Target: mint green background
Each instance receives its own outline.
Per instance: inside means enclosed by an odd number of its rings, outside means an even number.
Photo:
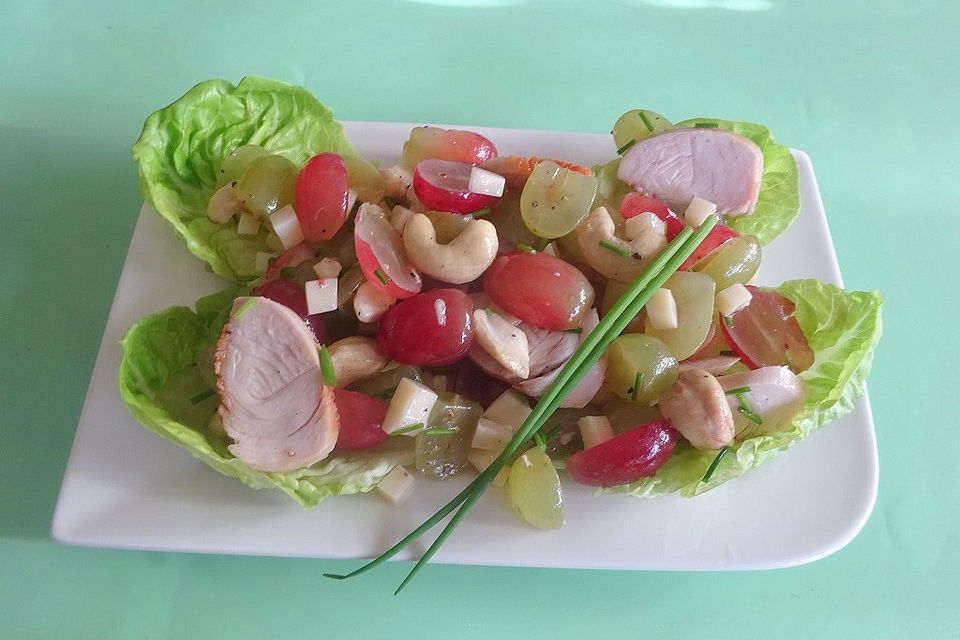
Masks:
[[[956,269],[958,195],[960,4],[942,1],[630,0],[609,3],[458,0],[257,3],[170,0],[162,2],[0,2],[0,348],[0,638],[384,637],[420,633],[445,637],[896,638],[953,638],[960,624],[958,393]],[[249,73],[304,84],[345,119],[444,122],[594,132],[606,131],[622,110],[644,105],[675,119],[704,115],[765,122],[779,139],[812,155],[847,288],[883,290],[886,328],[869,382],[880,448],[881,483],[877,507],[862,533],[845,549],[813,564],[785,570],[744,573],[665,573],[430,567],[400,599],[389,595],[409,567],[396,563],[356,582],[330,583],[320,572],[352,568],[353,562],[210,556],[69,548],[49,540],[49,525],[87,384],[141,200],[129,149],[147,115],[205,78],[237,79]]]

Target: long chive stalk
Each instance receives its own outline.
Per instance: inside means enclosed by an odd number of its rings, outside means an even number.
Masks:
[[[395,592],[399,593],[432,557],[493,480],[505,464],[532,435],[537,432],[581,379],[649,299],[694,251],[717,222],[716,216],[709,216],[695,233],[691,228],[684,229],[657,256],[631,285],[574,353],[504,450],[476,479],[449,502],[408,535],[378,557],[346,575],[323,574],[329,578],[344,579],[368,571],[392,557],[460,506],[457,512],[399,586]]]

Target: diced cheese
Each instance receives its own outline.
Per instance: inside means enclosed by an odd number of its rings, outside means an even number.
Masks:
[[[612,439],[615,435],[610,420],[605,416],[583,416],[578,420],[578,424],[585,450]]]
[[[237,230],[237,235],[255,235],[259,232],[260,224],[259,220],[251,212],[242,212],[239,218]]]
[[[401,504],[412,492],[414,485],[414,477],[402,466],[395,466],[380,482],[376,488],[377,492],[385,499],[393,505]]]
[[[479,449],[471,449],[466,456],[468,461],[478,472],[482,472],[488,468],[499,455],[499,452]],[[506,485],[510,470],[510,465],[504,465],[492,482],[495,485],[502,488]]]
[[[514,433],[523,423],[532,411],[526,397],[521,393],[512,389],[508,389],[489,405],[483,416],[495,422],[510,426]]]
[[[338,306],[338,281],[336,277],[330,278],[307,281],[304,285],[306,297],[308,313],[313,314],[323,313],[336,310]]]
[[[289,249],[302,242],[304,238],[302,230],[292,205],[288,204],[269,215],[274,232],[276,233],[285,249]]]
[[[550,242],[545,246],[541,252],[550,255],[554,257],[558,257],[557,251],[554,243]]]
[[[407,378],[401,378],[383,420],[382,427],[383,431],[389,434],[416,424],[426,425],[433,407],[438,398],[438,394],[422,384]],[[414,436],[424,427],[413,430],[404,430],[401,435]]]
[[[505,178],[500,175],[478,167],[472,167],[470,176],[468,182],[468,189],[470,192],[498,197],[502,196],[505,186]]]
[[[645,233],[654,233],[660,235],[666,235],[666,223],[658,217],[652,212],[645,212],[624,221],[624,236],[628,239],[633,240]]]
[[[647,325],[652,328],[657,329],[674,329],[678,327],[678,313],[675,299],[670,289],[664,288],[660,288],[653,295],[645,306],[647,314]]]
[[[716,204],[696,196],[695,196],[687,208],[684,215],[684,222],[689,226],[697,228],[711,215],[715,215],[717,208]]]
[[[498,453],[503,450],[514,434],[514,430],[511,426],[496,422],[485,417],[481,417],[477,424],[471,444],[472,448],[483,450],[494,451]]]
[[[337,278],[342,270],[342,265],[338,260],[329,257],[325,257],[316,263],[313,268],[318,278],[324,279],[329,278]]]
[[[729,316],[747,306],[750,302],[752,298],[751,292],[742,284],[736,283],[722,290],[717,294],[716,299],[717,309],[722,316]]]

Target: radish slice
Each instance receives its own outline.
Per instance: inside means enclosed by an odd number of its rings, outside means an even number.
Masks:
[[[414,191],[418,199],[429,209],[460,214],[468,214],[493,205],[498,201],[498,197],[470,191],[470,180],[474,167],[467,163],[433,159],[419,161],[415,171],[413,183]]]
[[[374,287],[386,295],[396,299],[408,298],[419,292],[423,287],[420,275],[409,263],[400,236],[389,222],[383,209],[371,203],[364,203],[357,212],[354,229],[355,245],[358,261],[367,280]]]

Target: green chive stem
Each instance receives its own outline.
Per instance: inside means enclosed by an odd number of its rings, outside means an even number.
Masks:
[[[642,371],[638,370],[635,379],[631,394],[632,401],[637,402],[638,398],[640,383],[643,375]]]
[[[760,417],[752,411],[743,406],[737,407],[737,411],[746,417],[750,420],[758,425],[762,425],[763,421],[761,417]]]
[[[425,435],[451,435],[456,433],[456,430],[449,428],[433,428],[429,429],[426,429],[421,432]]]
[[[215,389],[207,389],[190,398],[190,402],[195,405],[213,396],[217,393]]]
[[[697,128],[717,128],[719,127],[718,123],[706,122],[699,122],[694,125],[696,129]]]
[[[728,446],[723,446],[720,450],[709,466],[701,480],[701,482],[708,482],[724,456],[730,449]]]
[[[750,392],[750,386],[743,386],[745,387],[740,387],[728,390],[724,393],[727,395],[732,395],[737,396],[744,393]]]
[[[518,243],[517,248],[525,252],[533,254],[537,252],[534,248],[527,244],[523,243]]]
[[[424,423],[417,423],[408,425],[395,430],[390,433],[391,436],[396,435],[403,434],[415,431],[424,427]]]
[[[542,434],[538,431],[533,434],[533,438],[535,442],[536,446],[543,450],[547,449],[546,448],[546,442]]]
[[[621,155],[624,153],[635,144],[637,143],[637,139],[632,139],[626,143],[622,146],[617,149],[617,155]]]
[[[479,218],[488,215],[491,211],[490,207],[486,207],[474,212],[471,214],[474,219]]]
[[[389,279],[382,270],[378,268],[373,272],[376,276],[383,284],[387,284],[389,281]]]
[[[600,240],[598,244],[602,247],[620,255],[628,258],[632,256],[631,252],[627,250],[617,246],[609,242]]]
[[[654,132],[654,127],[653,125],[644,111],[639,111],[639,115],[645,126],[650,133]]]
[[[324,384],[331,387],[335,387],[337,383],[336,373],[332,361],[332,359],[326,345],[321,345],[319,352],[321,370]]]

